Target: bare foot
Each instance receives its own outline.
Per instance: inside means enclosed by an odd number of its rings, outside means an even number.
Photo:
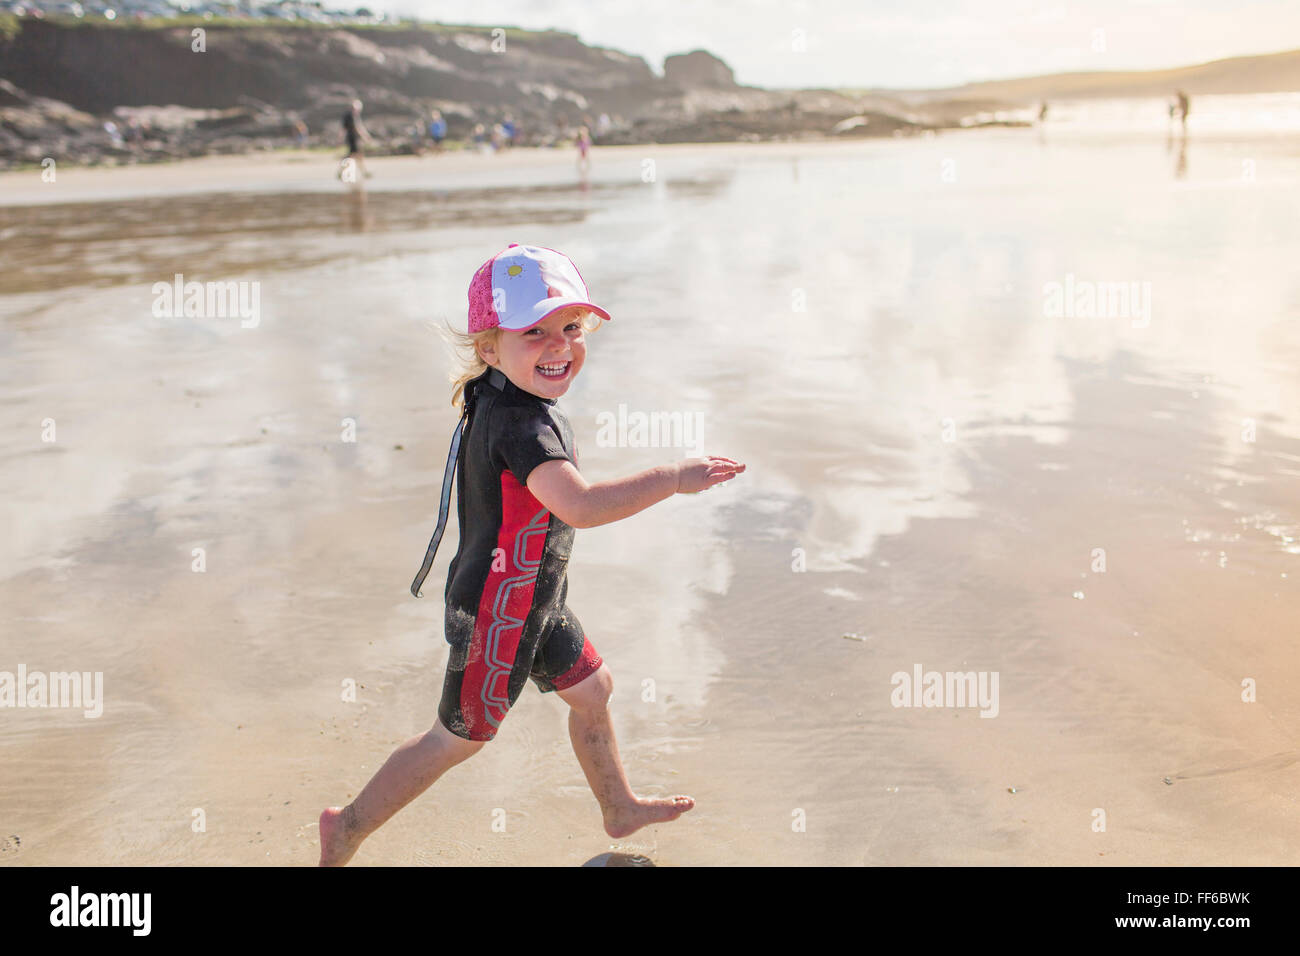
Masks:
[[[353,815],[350,806],[346,808],[331,807],[324,810],[319,819],[319,828],[321,851],[319,866],[344,866],[352,857],[362,841],[355,835],[355,821],[349,827],[349,820]]]
[[[621,838],[629,835],[646,825],[674,820],[683,813],[693,808],[696,803],[691,796],[677,795],[666,798],[637,798],[635,803],[627,804],[611,809],[604,813],[604,828],[611,837]]]

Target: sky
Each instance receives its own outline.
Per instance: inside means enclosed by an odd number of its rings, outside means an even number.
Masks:
[[[726,61],[742,84],[774,88],[847,87],[923,88],[952,86],[974,81],[1073,71],[1155,69],[1188,65],[1226,57],[1300,49],[1300,0],[892,0],[364,0],[371,9],[443,22],[560,30],[577,34],[584,42],[642,56],[659,74],[664,56],[703,47]]]

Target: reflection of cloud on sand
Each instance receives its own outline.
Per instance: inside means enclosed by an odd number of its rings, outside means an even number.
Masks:
[[[638,515],[617,524],[581,531],[570,567],[569,603],[578,614],[593,644],[608,658],[613,656],[617,698],[624,705],[615,711],[616,722],[633,716],[660,720],[673,713],[694,712],[706,705],[708,688],[725,661],[722,652],[702,636],[697,621],[705,594],[725,592],[730,585],[731,563],[725,542],[716,530],[718,519],[702,496],[698,500],[677,499],[684,507],[660,507],[655,513]],[[612,467],[601,466],[596,474],[612,473]],[[722,489],[712,489],[707,495],[722,496]]]

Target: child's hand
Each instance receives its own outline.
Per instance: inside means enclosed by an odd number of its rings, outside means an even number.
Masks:
[[[729,480],[746,469],[745,465],[723,457],[711,456],[703,458],[692,458],[683,460],[677,464],[678,482],[677,493],[697,493]]]

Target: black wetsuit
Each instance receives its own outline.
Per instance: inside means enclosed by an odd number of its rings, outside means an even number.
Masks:
[[[346,136],[349,154],[354,154],[358,152],[359,148],[359,135],[354,114],[350,109],[349,111],[345,113],[342,121]]]
[[[467,418],[457,459],[458,516],[461,536],[458,552],[449,567],[445,596],[445,636],[451,648],[438,716],[453,733],[471,740],[491,740],[529,677],[543,692],[568,688],[594,673],[602,663],[573,612],[567,606],[567,567],[575,530],[544,507],[525,486],[534,467],[549,460],[578,461],[571,427],[552,399],[544,399],[517,388],[502,372],[492,368],[466,385]]]

